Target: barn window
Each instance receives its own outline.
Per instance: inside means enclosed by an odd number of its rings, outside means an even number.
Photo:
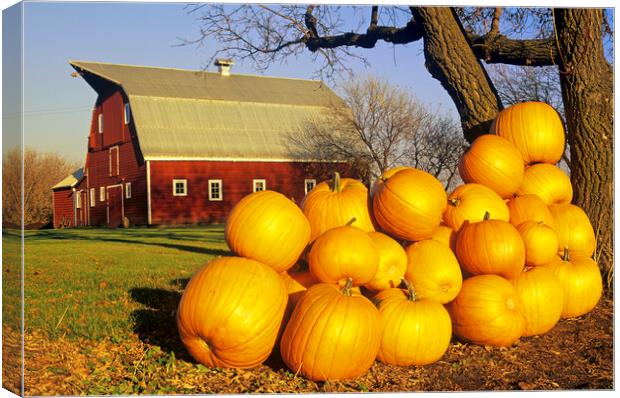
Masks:
[[[90,188],[89,193],[89,197],[90,207],[94,207],[96,203],[96,195],[95,188]]]
[[[81,191],[76,191],[75,194],[76,208],[80,209],[81,207]]]
[[[109,174],[110,176],[114,176],[119,175],[119,146],[109,147]]]
[[[130,107],[129,103],[125,103],[124,106],[124,122],[125,124],[129,124],[130,122]]]
[[[173,196],[187,196],[187,180],[185,179],[173,179],[172,188],[173,186]]]
[[[98,116],[98,133],[101,134],[103,133],[103,122],[104,124],[103,117],[103,113],[100,113]]]
[[[304,184],[305,190],[305,194],[306,194],[312,190],[316,185],[316,179],[305,179]]]
[[[106,194],[105,187],[101,186],[99,190],[99,198],[100,202],[104,202],[106,199]]]
[[[254,179],[253,182],[253,192],[262,191],[266,189],[266,180],[264,179]]]
[[[128,182],[125,185],[125,197],[126,199],[130,199],[132,197],[131,184],[132,183]]]
[[[210,180],[208,181],[209,187],[209,200],[214,201],[219,201],[223,200],[222,184],[222,180]]]

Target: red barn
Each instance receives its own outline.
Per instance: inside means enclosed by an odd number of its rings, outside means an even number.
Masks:
[[[125,216],[131,224],[148,225],[223,222],[231,208],[244,196],[256,190],[273,189],[293,198],[299,203],[320,177],[319,170],[325,170],[325,164],[304,158],[297,149],[291,147],[290,137],[311,119],[317,120],[328,108],[342,104],[341,99],[321,81],[230,74],[230,61],[218,60],[219,72],[211,72],[78,61],[70,61],[71,66],[98,94],[92,114],[85,165],[82,173],[68,177],[54,187],[54,226],[120,226]],[[347,173],[346,164],[333,162],[329,167]]]

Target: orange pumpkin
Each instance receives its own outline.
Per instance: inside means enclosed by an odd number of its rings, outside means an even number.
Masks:
[[[371,201],[380,186],[392,176],[399,171],[411,168],[407,166],[398,166],[387,170],[383,172],[381,176],[375,180],[371,186],[370,193]]]
[[[501,220],[508,221],[510,216],[508,208],[503,199],[496,193],[489,188],[483,185],[474,183],[469,183],[459,186],[448,196],[448,204],[443,215],[444,224],[458,232],[465,221],[471,223],[483,220],[485,213],[490,213],[492,218]]]
[[[516,227],[527,220],[540,221],[553,228],[554,226],[554,220],[548,207],[544,201],[534,194],[524,194],[526,195],[516,196],[510,200],[507,203],[510,214],[510,223]]]
[[[308,257],[310,271],[315,279],[322,282],[342,285],[351,277],[354,286],[362,285],[371,281],[375,276],[379,267],[379,256],[372,239],[367,233],[356,227],[347,225],[331,229],[319,236],[313,244]]]
[[[410,245],[405,250],[407,257],[407,271],[404,277],[415,286],[417,295],[421,298],[434,300],[444,304],[453,300],[460,290],[463,281],[461,272],[458,261],[451,249],[447,246],[433,239],[416,242]]]
[[[227,219],[225,230],[225,238],[231,250],[239,256],[256,260],[272,267],[276,272],[282,272],[292,267],[299,258],[310,239],[310,224],[304,215],[295,203],[280,193],[268,190],[256,192],[246,196],[233,207]]]
[[[450,316],[444,306],[433,300],[417,298],[413,287],[407,283],[409,289],[405,290],[395,288],[384,290],[376,295],[373,300],[379,311],[383,328],[382,338],[378,358],[383,363],[401,366],[424,365],[434,363],[442,357],[449,346],[452,334],[452,329]]]
[[[545,204],[549,205],[554,204],[570,203],[572,199],[573,193],[572,186],[569,177],[560,169],[556,166],[549,164],[541,164],[532,165],[526,168],[522,184],[516,193],[519,195],[534,194],[541,198]]]
[[[401,281],[404,276],[407,269],[407,257],[405,251],[401,245],[393,239],[383,233],[377,232],[369,232],[368,234],[375,246],[379,259],[379,263],[377,271],[372,280],[363,286],[372,291],[380,291],[390,288],[394,288],[400,285]]]
[[[545,265],[554,272],[563,287],[564,295],[564,299],[561,317],[566,318],[578,317],[585,314],[593,309],[601,298],[602,292],[602,279],[599,267],[595,261],[589,257],[573,256],[569,256],[569,250],[565,247],[563,257]]]
[[[311,228],[311,242],[323,233],[332,228],[344,225],[351,220],[355,219],[353,225],[367,232],[375,230],[369,211],[369,201],[367,188],[361,181],[349,178],[343,178],[336,172],[333,179],[319,183],[314,189],[307,194],[301,205],[303,212],[309,220]]]
[[[456,234],[453,229],[446,225],[440,225],[435,232],[431,238],[451,248],[454,253],[455,250]]]
[[[557,233],[553,229],[541,222],[529,220],[524,222],[517,227],[517,229],[521,236],[525,247],[525,264],[531,266],[539,266],[553,261],[557,254],[559,247],[559,243]]]
[[[284,282],[272,268],[253,260],[237,257],[218,257],[197,271],[186,286],[180,301],[177,313],[177,324],[180,337],[191,356],[203,365],[211,367],[252,368],[262,363],[270,354],[274,346],[287,303],[287,294]]]
[[[511,280],[523,305],[522,307],[525,320],[525,329],[522,336],[540,335],[547,332],[553,328],[559,321],[563,306],[564,298],[564,293],[563,288],[559,280],[551,270],[545,267],[532,267],[528,268],[517,277]]]
[[[299,301],[284,331],[280,345],[280,350],[283,361],[292,372],[297,372],[314,381],[353,379],[362,375],[371,367],[378,352],[381,341],[382,327],[378,311],[366,297],[349,291],[350,283],[340,291],[336,285],[320,283],[310,287]]]
[[[440,181],[427,172],[412,168],[404,168],[392,174],[386,173],[384,178],[378,186],[372,200],[373,214],[379,226],[391,236],[405,240],[414,241],[430,238],[441,221],[442,214],[446,205],[446,193]]]
[[[573,256],[590,257],[594,254],[596,247],[596,238],[593,227],[587,215],[583,209],[576,205],[570,204],[562,205],[550,205],[549,209],[554,219],[555,229],[558,235],[559,243],[559,254],[563,254],[563,248],[567,246]]]
[[[486,186],[494,191],[503,198],[510,198],[519,188],[523,180],[524,172],[523,160],[520,153],[511,142],[497,135],[486,134],[475,139],[468,150],[463,155],[459,163],[459,172],[463,181],[467,183],[478,183]]]
[[[565,145],[565,137],[563,124],[559,115],[555,109],[546,103],[530,101],[513,105],[503,110],[499,113],[491,127],[491,132],[509,140],[519,151],[525,163],[530,164],[539,162],[555,164],[561,159]]]
[[[446,306],[451,316],[454,334],[463,339],[478,344],[496,346],[510,346],[521,337],[525,329],[525,320],[522,308],[522,304],[516,291],[510,282],[498,275],[479,275],[468,278],[464,281],[460,292],[455,299]]]
[[[500,220],[491,220],[486,215],[483,221],[467,224],[462,227],[457,237],[456,244],[456,255],[461,266],[469,273],[474,275],[485,274],[496,274],[509,279],[515,277],[523,270],[525,262],[525,248],[521,236],[515,227],[506,221]]]

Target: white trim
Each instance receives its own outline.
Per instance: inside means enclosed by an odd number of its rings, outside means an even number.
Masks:
[[[210,201],[223,201],[223,183],[221,179],[209,179],[208,182],[208,196]],[[212,196],[211,185],[213,183],[217,183],[219,186],[219,198],[215,198]]]
[[[82,207],[82,205],[81,194],[83,190],[78,190],[77,193],[75,205],[76,209],[81,209]]]
[[[256,185],[258,183],[262,183],[262,189],[260,190],[267,190],[266,179],[253,179],[252,186],[252,192],[257,192]]]
[[[131,189],[132,187],[131,182],[126,182],[125,185],[124,198],[127,199],[131,199],[132,195],[132,191]]]
[[[108,148],[109,152],[109,176],[116,176],[120,175],[120,150],[118,145],[116,145]],[[112,174],[112,150],[116,148],[116,174]]]
[[[150,165],[150,161],[146,160],[146,167],[147,197],[147,223],[148,225],[152,224],[151,205],[151,184]]]
[[[72,189],[73,193],[73,202],[74,218],[73,227],[77,227],[77,217],[76,198],[76,188],[73,187]]]
[[[308,194],[309,190],[308,192],[307,186],[308,182],[313,182],[313,188],[316,187],[316,179],[305,179],[304,182],[304,190],[305,194]]]
[[[173,179],[172,182],[172,192],[173,196],[187,196],[188,192],[188,188],[187,179]],[[183,193],[177,193],[176,190],[176,184],[178,183],[182,183],[184,187]]]
[[[96,203],[96,202],[95,188],[93,187],[90,188],[89,189],[89,203],[90,207],[95,207]]]
[[[98,114],[98,134],[103,134],[104,128],[104,123],[103,114],[103,110],[102,112]]]
[[[220,161],[243,162],[272,162],[276,163],[287,162],[314,163],[347,163],[343,160],[329,160],[307,159],[298,159],[276,158],[261,158],[239,157],[203,157],[179,156],[175,157],[157,156],[145,156],[144,159],[148,161]]]
[[[131,111],[130,106],[128,102],[125,102],[123,108],[123,116],[124,124],[127,125],[130,123],[131,117]]]
[[[124,193],[123,184],[115,184],[113,185],[106,186],[106,196],[107,200],[106,213],[107,213],[106,218],[106,224],[109,224],[109,209],[110,205],[108,189],[113,188],[120,187],[121,191],[121,222],[124,217]]]
[[[105,202],[106,200],[106,190],[105,186],[100,186],[99,189],[99,201],[101,202]]]

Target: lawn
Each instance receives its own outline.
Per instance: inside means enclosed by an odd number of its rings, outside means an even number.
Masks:
[[[25,309],[25,395],[173,394],[266,392],[468,390],[613,388],[613,302],[608,296],[603,299],[594,311],[580,318],[561,321],[551,332],[539,337],[523,338],[513,347],[506,349],[476,346],[454,341],[446,354],[438,363],[424,367],[397,368],[376,363],[367,374],[357,380],[342,382],[312,383],[288,371],[275,353],[264,365],[252,370],[209,369],[197,364],[188,356],[178,338],[175,323],[175,312],[184,286],[195,271],[215,256],[230,255],[224,239],[222,226],[182,228],[80,229],[26,231],[24,287]],[[20,280],[19,267],[20,238],[17,232],[6,230],[3,234],[3,288],[4,388],[14,389],[18,382],[16,362],[18,342]]]

